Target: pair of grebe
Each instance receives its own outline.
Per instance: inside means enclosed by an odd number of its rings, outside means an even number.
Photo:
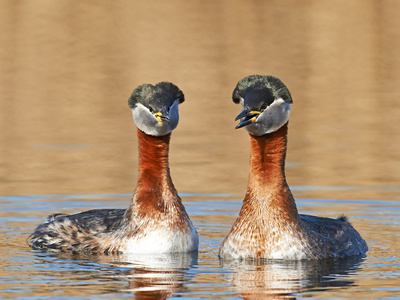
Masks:
[[[242,105],[243,109],[236,119],[241,121],[236,128],[245,127],[249,133],[251,149],[249,182],[240,213],[230,232],[223,242],[219,254],[221,259],[284,259],[293,260],[351,256],[365,253],[368,249],[367,244],[344,216],[334,219],[299,214],[295,202],[285,178],[284,168],[287,144],[288,122],[292,100],[289,90],[278,78],[271,76],[250,75],[239,81],[233,93],[233,101]],[[137,185],[129,207],[125,209],[104,209],[92,210],[72,215],[58,214],[50,216],[46,222],[38,226],[28,241],[32,248],[91,253],[167,253],[196,251],[198,247],[198,235],[171,180],[168,164],[168,151],[171,132],[176,128],[179,120],[179,106],[184,100],[184,95],[180,89],[172,83],[162,82],[155,85],[145,84],[138,87],[134,90],[129,100],[137,130],[139,146],[139,173]]]

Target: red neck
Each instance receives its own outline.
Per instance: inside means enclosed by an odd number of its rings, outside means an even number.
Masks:
[[[168,160],[169,144],[171,134],[158,137],[154,136],[150,136],[138,129],[137,129],[139,148],[139,172],[136,190],[133,198],[133,202],[141,207],[145,213],[152,211],[164,212],[169,203],[167,202],[175,202],[182,203],[173,184],[170,175]]]
[[[250,171],[248,185],[243,207],[247,207],[250,209],[256,209],[260,206],[264,210],[263,214],[268,214],[267,218],[276,216],[285,217],[296,220],[298,219],[298,214],[295,202],[285,178],[285,170],[284,172],[287,144],[287,139],[288,123],[276,131],[262,136],[256,136],[250,135],[251,152],[250,163]]]
[[[138,136],[139,150],[139,176],[138,181],[142,183],[144,182],[147,183],[149,182],[154,183],[154,180],[159,181],[164,181],[172,184],[170,176],[168,160],[169,149],[169,145],[171,134],[168,134],[164,136],[157,137],[148,135],[141,131],[142,130],[137,129]]]

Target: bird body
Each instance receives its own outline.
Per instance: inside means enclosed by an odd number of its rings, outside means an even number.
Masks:
[[[247,189],[239,215],[230,232],[223,242],[220,251],[220,257],[224,259],[260,259],[287,259],[291,260],[312,259],[358,255],[366,252],[368,248],[366,243],[348,221],[346,217],[341,217],[334,219],[299,214],[293,196],[287,183],[284,171],[287,145],[288,118],[292,101],[289,91],[276,77],[254,75],[245,78],[238,83],[233,95],[234,101],[242,104],[243,109],[238,117],[241,121],[236,128],[244,127],[248,130],[250,138],[250,169]],[[249,98],[248,90],[252,91]]]
[[[138,126],[137,130],[139,147],[139,174],[136,188],[132,198],[130,206],[126,209],[106,209],[92,210],[72,215],[53,215],[44,223],[38,226],[27,242],[34,248],[89,253],[163,253],[186,252],[198,250],[198,235],[172,182],[170,175],[168,160],[169,146],[171,132],[178,124],[178,104],[184,101],[183,93],[173,84],[164,82],[156,85],[143,85],[136,88],[128,102],[133,112],[134,121]]]

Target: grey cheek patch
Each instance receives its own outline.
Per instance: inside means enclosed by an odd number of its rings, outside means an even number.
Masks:
[[[285,103],[283,99],[277,99],[266,109],[260,114],[255,123],[253,123],[245,127],[248,132],[253,135],[259,136],[276,131],[286,123],[288,122],[290,114],[290,103]]]
[[[142,131],[149,135],[154,136],[162,136],[167,134],[173,131],[177,127],[179,120],[179,102],[180,101],[176,100],[171,107],[169,113],[169,122],[159,122],[154,114],[152,114],[148,108],[138,102],[132,109],[132,115],[135,123],[138,128]]]

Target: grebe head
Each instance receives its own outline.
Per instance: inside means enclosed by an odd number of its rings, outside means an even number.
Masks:
[[[179,104],[184,102],[184,93],[175,85],[168,82],[160,82],[155,85],[145,84],[138,86],[133,92],[128,101],[129,106],[132,110],[133,118],[136,125],[140,130],[151,136],[163,136],[173,131],[179,123]]]
[[[280,79],[272,76],[250,75],[240,80],[235,88],[233,92],[232,98],[235,103],[240,103],[243,108],[240,114],[236,117],[235,121],[240,119],[240,123],[235,127],[237,129],[245,126],[246,130],[253,135],[259,136],[276,131],[286,123],[288,122],[290,113],[290,104],[293,102],[289,91]]]

